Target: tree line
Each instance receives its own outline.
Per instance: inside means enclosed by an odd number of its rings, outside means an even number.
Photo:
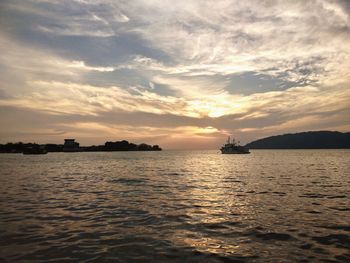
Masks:
[[[105,151],[161,151],[162,149],[157,145],[149,145],[144,143],[138,144],[130,143],[125,140],[121,140],[123,141],[119,141],[113,142],[109,141],[102,145],[83,146],[76,149],[76,151],[82,152]],[[12,143],[10,142],[5,144],[0,144],[0,153],[23,153],[26,149],[41,148],[45,149],[48,152],[64,152],[64,144],[48,144],[26,143],[20,142]]]

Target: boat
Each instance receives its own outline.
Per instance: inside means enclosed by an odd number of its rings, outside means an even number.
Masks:
[[[239,141],[238,144],[233,137],[232,142],[229,135],[227,142],[220,149],[222,154],[248,154],[251,152],[246,147],[239,145]]]
[[[47,154],[47,150],[45,148],[44,148],[36,145],[27,147],[23,150],[23,154],[28,155],[34,155],[43,154]]]

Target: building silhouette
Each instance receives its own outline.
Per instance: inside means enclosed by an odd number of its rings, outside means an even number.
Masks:
[[[79,145],[80,146],[78,142],[75,142],[75,139],[65,139],[64,142],[65,140],[63,147],[63,152],[75,152],[80,151]]]

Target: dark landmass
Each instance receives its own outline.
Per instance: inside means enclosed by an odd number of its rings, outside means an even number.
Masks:
[[[294,134],[287,134],[269,137],[261,139],[248,143],[245,147],[252,149],[343,149],[350,148],[350,132],[344,133],[333,131],[311,131],[307,132],[303,132]]]
[[[14,143],[0,144],[0,153],[22,153],[32,149],[42,149],[48,152],[86,152],[109,151],[161,151],[162,149],[157,145],[150,145],[143,143],[138,145],[133,143],[129,143],[128,141],[124,140],[123,141],[107,142],[103,145],[83,146],[79,146],[79,143],[73,143],[73,147],[69,147],[65,144],[45,144],[27,143],[17,142],[19,143]]]

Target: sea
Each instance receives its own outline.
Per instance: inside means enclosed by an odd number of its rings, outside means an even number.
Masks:
[[[158,152],[104,152],[50,153],[43,155],[0,154],[0,262],[312,262],[350,262],[350,150],[252,150],[250,155],[223,155],[215,151],[165,151]]]

